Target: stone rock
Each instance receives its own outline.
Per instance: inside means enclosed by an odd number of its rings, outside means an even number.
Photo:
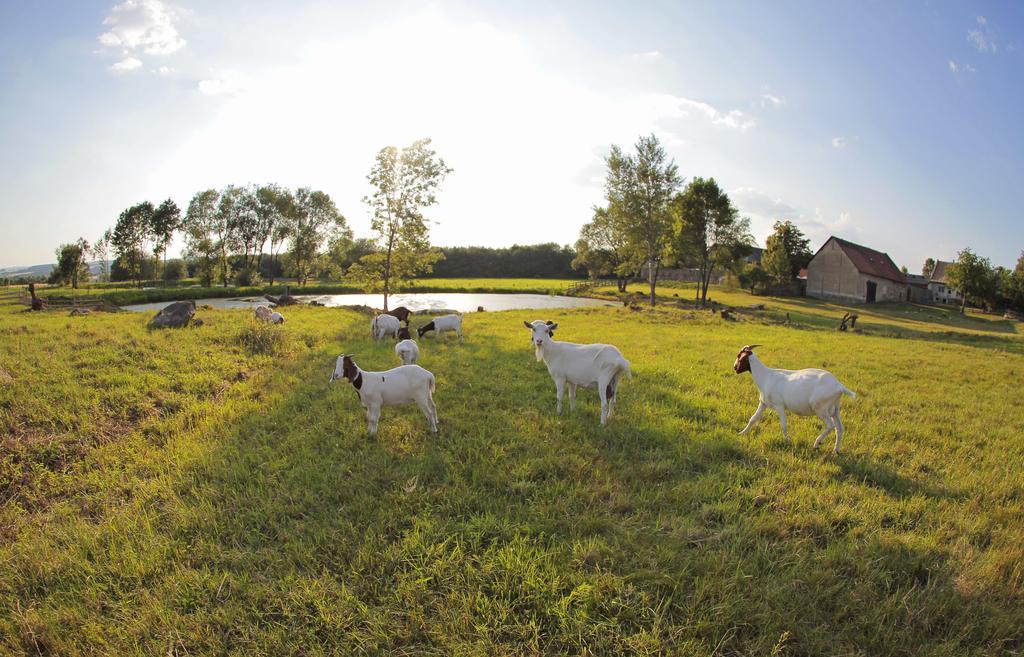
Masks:
[[[191,300],[174,302],[164,308],[153,318],[149,324],[150,328],[181,328],[187,325],[195,313],[196,309],[195,302]]]

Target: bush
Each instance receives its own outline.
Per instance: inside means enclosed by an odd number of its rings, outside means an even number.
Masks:
[[[176,281],[184,279],[186,276],[186,266],[184,261],[180,259],[173,259],[166,262],[163,274],[165,281]]]
[[[260,320],[252,319],[248,327],[242,330],[238,337],[238,341],[250,355],[259,355],[278,356],[288,353],[291,349],[291,341],[281,326],[268,323]]]
[[[242,268],[234,274],[233,281],[234,285],[241,287],[257,286],[262,284],[262,278],[257,270],[252,268]]]

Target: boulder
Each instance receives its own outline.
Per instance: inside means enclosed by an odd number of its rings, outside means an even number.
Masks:
[[[163,309],[150,321],[149,328],[181,328],[189,324],[196,310],[195,302],[191,300],[174,302]]]

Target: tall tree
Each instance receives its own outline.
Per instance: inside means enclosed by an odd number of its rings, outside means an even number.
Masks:
[[[930,278],[934,270],[936,262],[934,258],[928,257],[925,261],[922,268],[922,275],[928,278]]]
[[[276,211],[273,224],[270,228],[268,234],[271,252],[271,260],[270,265],[267,269],[270,275],[270,284],[274,285],[274,280],[279,268],[279,253],[284,244],[291,236],[292,219],[295,212],[295,201],[293,193],[287,189],[274,187],[272,192],[265,192],[261,199],[267,199],[272,195]]]
[[[197,272],[204,285],[208,287],[212,286],[221,251],[216,240],[215,231],[220,194],[215,188],[195,193],[189,204],[183,225],[188,253],[197,263]]]
[[[220,193],[212,227],[212,232],[218,255],[218,264],[222,286],[227,287],[231,278],[231,266],[230,255],[239,246],[238,233],[239,224],[238,213],[243,210],[243,197],[246,190],[233,185],[229,185]]]
[[[581,228],[580,236],[575,245],[577,254],[572,263],[573,269],[586,268],[590,277],[595,279],[601,276],[616,276],[618,292],[625,292],[628,277],[638,269],[635,254],[631,252],[621,226],[621,219],[608,208],[595,207],[593,219]]]
[[[653,134],[646,137],[640,137],[635,145],[636,155],[627,155],[615,144],[605,161],[607,169],[605,191],[610,211],[622,219],[622,234],[629,246],[647,265],[651,307],[655,305],[657,279],[662,260],[670,243],[673,222],[670,201],[682,183],[677,167]]]
[[[1024,312],[1024,252],[1022,252],[1013,271],[1009,275],[1009,281],[1006,296],[1009,304],[1019,311]]]
[[[430,146],[431,139],[420,139],[404,149],[388,146],[379,151],[367,178],[375,192],[362,200],[370,206],[373,213],[371,224],[377,245],[377,251],[365,256],[348,270],[350,276],[382,291],[384,296],[384,309],[388,310],[388,299],[394,287],[416,275],[430,272],[433,264],[443,257],[439,250],[430,248],[428,223],[422,212],[437,203],[436,193],[444,179],[452,171]]]
[[[100,274],[99,279],[107,282],[110,278],[110,269],[109,254],[112,238],[112,231],[108,228],[97,241],[94,242],[91,248],[91,257],[99,262]]]
[[[269,240],[273,247],[273,235],[276,227],[282,221],[283,211],[287,206],[282,201],[285,191],[276,185],[271,184],[258,187],[252,192],[252,201],[256,219],[256,241],[254,246],[255,266],[257,270],[261,268],[264,248]]]
[[[90,248],[88,243],[83,237],[72,243],[60,245],[56,251],[57,260],[50,277],[50,281],[62,285],[71,285],[72,289],[77,289],[80,281],[87,280],[90,274],[88,264],[86,259]]]
[[[793,279],[792,264],[783,241],[773,234],[767,239],[766,248],[762,256],[762,265],[770,281],[776,284],[783,285],[790,283]]]
[[[791,268],[790,280],[797,277],[801,269],[806,267],[814,256],[810,248],[810,241],[798,227],[790,221],[785,221],[776,221],[773,227],[773,233],[767,239],[766,248],[773,239],[781,241],[782,247],[786,254]]]
[[[295,276],[300,285],[304,285],[314,273],[320,251],[327,239],[345,234],[351,240],[351,232],[344,217],[338,210],[329,195],[321,191],[315,191],[308,188],[299,188],[294,195],[294,203],[288,219],[291,223],[289,231],[291,238],[291,258]]]
[[[948,269],[947,276],[949,286],[958,290],[962,296],[961,313],[969,301],[978,306],[989,305],[995,296],[997,286],[994,271],[989,260],[976,254],[968,247],[958,253],[957,261]]]
[[[150,230],[151,218],[154,212],[154,207],[150,202],[146,201],[129,208],[122,212],[115,226],[111,241],[114,251],[131,280],[134,280],[137,286],[141,287],[142,271],[142,259],[147,252],[146,245]]]
[[[180,229],[181,219],[181,211],[174,201],[168,198],[156,208],[150,217],[150,221],[148,229],[153,242],[154,255],[158,264],[162,256],[163,264],[166,265],[166,253],[175,232]],[[158,272],[157,277],[161,276]]]
[[[750,252],[753,239],[749,232],[749,219],[741,218],[728,196],[713,179],[694,178],[674,201],[677,216],[674,224],[672,249],[678,260],[699,270],[700,278],[696,295],[702,305],[707,303],[707,292],[714,267],[731,267],[742,254]]]

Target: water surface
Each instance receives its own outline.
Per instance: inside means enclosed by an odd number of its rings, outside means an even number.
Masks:
[[[603,300],[555,295],[532,294],[458,293],[411,293],[390,295],[389,308],[404,306],[414,311],[438,312],[448,310],[459,312],[474,312],[481,306],[486,311],[522,309],[578,308],[583,307],[613,306],[617,304]],[[379,294],[335,294],[331,295],[295,295],[297,299],[307,303],[314,300],[328,307],[359,305],[381,308],[384,298]],[[239,298],[201,298],[194,300],[197,306],[206,305],[220,309],[254,308],[259,305],[269,305],[268,301],[260,296]],[[126,310],[144,312],[156,312],[174,302],[166,301],[123,306]]]

